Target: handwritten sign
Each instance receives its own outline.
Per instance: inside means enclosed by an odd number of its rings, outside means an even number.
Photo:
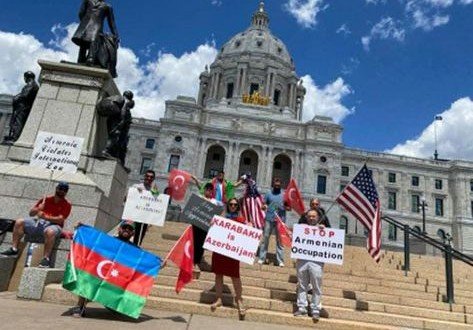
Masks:
[[[214,216],[213,223],[208,232],[204,245],[204,249],[224,255],[233,259],[241,261],[248,264],[253,265],[260,239],[262,236],[262,231],[254,228],[220,216]]]
[[[308,260],[327,263],[331,264],[342,265],[343,261],[344,248],[345,230],[326,228],[322,229],[317,226],[311,226],[300,224],[295,224],[293,231],[293,238],[291,252],[291,258],[296,259]]]
[[[161,194],[154,196],[149,191],[145,190],[139,191],[136,187],[131,187],[128,191],[127,198],[122,218],[136,222],[144,223],[159,226],[163,226],[165,221],[166,212],[168,207],[169,195]]]
[[[212,203],[199,196],[196,194],[192,194],[184,209],[181,214],[181,219],[203,230],[208,231],[210,227],[210,223],[214,215],[218,215],[222,214],[223,206],[219,206]]]
[[[40,131],[37,136],[35,141],[34,148],[30,161],[31,166],[41,167],[50,170],[55,170],[73,173],[77,171],[83,143],[84,139],[77,137],[51,133]]]

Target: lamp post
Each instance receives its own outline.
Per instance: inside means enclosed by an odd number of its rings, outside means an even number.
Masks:
[[[425,211],[427,207],[428,206],[426,202],[425,197],[423,197],[421,198],[421,202],[419,206],[419,207],[422,211],[422,233],[425,234],[426,234],[426,216]]]
[[[436,115],[434,118],[434,136],[435,142],[434,140],[435,145],[434,158],[434,160],[438,160],[438,149],[437,140],[437,121],[442,121],[443,119],[443,117],[439,115]]]

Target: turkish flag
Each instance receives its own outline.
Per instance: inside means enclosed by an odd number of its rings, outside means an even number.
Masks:
[[[176,282],[176,293],[179,293],[185,285],[191,282],[193,276],[194,252],[193,233],[192,226],[188,226],[177,242],[175,244],[168,254],[165,260],[171,260],[176,266],[180,268],[179,275]]]
[[[284,202],[288,205],[296,212],[300,215],[301,215],[305,212],[305,208],[301,194],[294,179],[292,177],[285,191],[284,198]]]
[[[185,171],[180,170],[176,169],[172,169],[169,175],[168,184],[169,189],[170,187],[170,195],[175,201],[180,201],[184,199],[191,176],[191,174]]]
[[[292,233],[291,231],[281,219],[277,214],[276,216],[276,222],[278,234],[279,234],[280,242],[283,246],[290,248],[292,247]]]

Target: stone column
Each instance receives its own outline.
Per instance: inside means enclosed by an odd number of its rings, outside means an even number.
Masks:
[[[199,178],[204,176],[202,175],[204,170],[203,166],[205,166],[206,157],[199,157],[199,155],[204,155],[206,152],[206,138],[202,138],[202,136],[199,140],[198,154],[197,152],[197,154],[199,158],[197,166],[197,170],[195,174],[193,174]]]
[[[241,87],[241,94],[247,93],[246,86],[247,74],[247,70],[249,70],[245,67],[243,70],[243,73]]]
[[[266,76],[266,82],[265,87],[264,96],[269,96],[269,95],[271,88],[271,73],[269,70]]]
[[[242,69],[241,67],[237,67],[237,76],[235,90],[235,95],[239,98],[241,99],[242,93],[243,95],[242,91],[241,86],[240,86],[242,82],[242,72],[241,74]]]
[[[288,94],[287,106],[291,108],[292,106],[291,107],[291,102],[293,98],[294,90],[294,86],[291,82],[289,89]]]
[[[267,165],[267,170],[265,182],[265,186],[271,186],[271,179],[273,168],[273,148],[271,145],[268,149]]]

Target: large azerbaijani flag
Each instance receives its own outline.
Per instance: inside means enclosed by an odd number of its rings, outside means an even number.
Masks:
[[[130,244],[119,240],[89,226],[82,225],[77,230],[74,236],[70,255],[66,266],[63,283],[63,287],[77,295],[102,304],[107,307],[118,312],[134,318],[138,318],[145,303],[161,265],[161,259],[154,255]]]

